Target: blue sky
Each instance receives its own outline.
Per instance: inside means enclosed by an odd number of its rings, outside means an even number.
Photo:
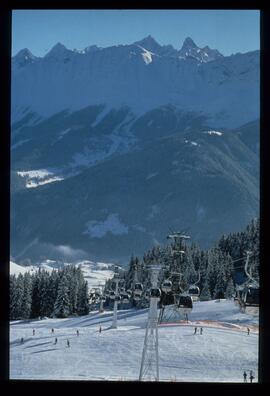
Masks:
[[[218,50],[225,55],[259,49],[259,25],[260,12],[255,10],[17,10],[13,12],[12,25],[12,55],[16,54],[21,48],[28,48],[35,56],[44,56],[58,41],[70,49],[81,49],[94,44],[103,47],[121,44],[130,44],[149,35],[153,36],[161,45],[172,44],[175,48],[180,49],[184,39],[188,36],[192,38],[199,47],[207,45]]]

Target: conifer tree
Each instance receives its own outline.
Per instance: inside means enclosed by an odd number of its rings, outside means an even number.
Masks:
[[[15,294],[16,301],[15,310],[15,318],[18,319],[23,319],[23,304],[22,306],[24,291],[24,279],[22,274],[20,272],[17,278]]]
[[[10,278],[10,316],[10,320],[15,320],[17,319],[16,314],[17,316],[17,295],[16,291],[17,283],[17,279],[15,275],[11,275]]]
[[[21,314],[23,319],[29,319],[31,315],[32,295],[32,278],[29,272],[26,272],[23,277],[23,293],[21,310]]]
[[[208,283],[206,280],[205,282],[200,295],[200,300],[203,301],[207,301],[211,299],[211,295]]]
[[[89,300],[88,285],[87,281],[84,281],[79,290],[78,297],[78,302],[77,311],[78,315],[87,315],[89,312]]]
[[[37,273],[35,273],[32,277],[32,297],[31,314],[31,318],[36,318],[40,316],[41,307],[40,306],[41,299],[40,296],[40,286],[41,270],[39,269]]]
[[[47,304],[48,316],[50,316],[50,318],[53,314],[55,301],[56,301],[58,288],[59,277],[59,273],[55,270],[53,270],[50,275],[49,280],[47,287],[48,287],[47,298]]]
[[[50,300],[49,292],[50,276],[48,272],[44,270],[43,269],[40,273],[39,294],[40,304],[39,302],[40,308],[40,316],[42,317],[46,317],[51,315],[49,304],[49,298]]]
[[[66,276],[67,275],[62,275],[61,279],[59,283],[57,297],[54,306],[54,315],[59,318],[66,318],[70,313],[70,304],[68,292],[68,282]]]
[[[225,293],[225,297],[226,299],[230,299],[234,296],[235,290],[234,286],[233,281],[234,280],[230,279],[227,284],[226,290]]]

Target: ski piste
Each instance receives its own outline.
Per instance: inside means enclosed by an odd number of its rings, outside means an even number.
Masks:
[[[113,311],[93,312],[86,316],[63,319],[51,319],[11,322],[10,331],[10,379],[93,380],[138,381],[148,314],[148,309],[133,309],[127,310],[118,310],[118,329],[112,329]],[[239,307],[229,300],[196,301],[187,323],[183,320],[173,323],[158,324],[159,340],[159,381],[200,382],[243,382],[243,371],[253,370],[255,377],[254,382],[258,381],[258,316],[240,312]],[[203,334],[193,334],[195,325],[198,329],[203,326]],[[24,337],[24,343],[20,344],[20,337]],[[70,348],[67,347],[67,338],[70,342]],[[54,345],[56,336],[59,341]],[[53,327],[55,334],[50,334]],[[247,327],[251,329],[247,335]],[[35,328],[35,335],[31,332]],[[79,329],[79,336],[75,333]],[[98,332],[101,325],[102,331]]]

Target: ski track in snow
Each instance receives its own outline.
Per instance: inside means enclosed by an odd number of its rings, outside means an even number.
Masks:
[[[112,311],[107,311],[100,313],[96,311],[82,317],[72,317],[64,319],[54,319],[11,322],[10,333],[10,374],[12,379],[38,379],[117,380],[138,380],[148,309],[130,309],[118,311],[118,329],[110,328],[112,321]],[[194,308],[189,317],[189,322],[183,322],[159,325],[160,381],[203,382],[243,382],[243,371],[253,370],[255,374],[255,382],[257,382],[258,368],[258,317],[241,313],[232,301],[221,301],[218,305],[214,301],[194,303]],[[203,327],[203,334],[193,334],[194,326]],[[251,334],[247,335],[246,326],[250,326]],[[71,340],[69,349],[66,345],[67,339]],[[20,337],[24,337],[24,344],[20,344]],[[99,334],[98,329],[101,324],[103,330]],[[51,334],[51,328],[55,328],[55,335]],[[54,345],[54,338],[58,337],[58,343]],[[36,335],[32,336],[33,327],[36,331]],[[81,335],[75,335],[78,328]]]

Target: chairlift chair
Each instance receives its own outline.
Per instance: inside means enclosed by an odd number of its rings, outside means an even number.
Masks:
[[[127,292],[125,291],[124,291],[120,293],[121,298],[123,303],[128,303],[129,301],[129,296]]]
[[[110,296],[109,296],[111,300],[115,300],[115,292],[114,291],[110,291]]]
[[[162,293],[160,301],[160,305],[163,306],[171,305],[175,303],[175,298],[173,293],[172,292],[168,292],[166,293],[162,291]]]
[[[200,295],[200,291],[199,287],[195,285],[191,285],[188,290],[189,297],[190,295],[193,301],[197,301],[198,300]]]
[[[150,298],[158,298],[158,300],[160,299],[161,295],[161,291],[160,289],[156,287],[152,287],[150,291]]]
[[[180,295],[179,298],[177,306],[180,312],[180,313],[185,315],[191,312],[192,308],[193,308],[193,304],[191,296],[187,295]]]
[[[119,303],[121,300],[121,296],[119,295],[115,295],[115,299],[113,299]]]
[[[134,287],[134,294],[136,291],[136,294],[141,295],[142,295],[143,289],[143,285],[140,283],[136,283]]]
[[[246,288],[244,293],[244,297],[243,299],[246,306],[251,307],[258,307],[259,305],[259,287],[255,285],[251,284],[249,284]]]
[[[163,292],[167,293],[171,291],[172,289],[172,282],[169,280],[165,280],[162,284],[161,288]]]
[[[134,290],[133,295],[133,299],[136,301],[140,301],[141,299],[142,294],[141,293],[136,291],[137,290]]]

